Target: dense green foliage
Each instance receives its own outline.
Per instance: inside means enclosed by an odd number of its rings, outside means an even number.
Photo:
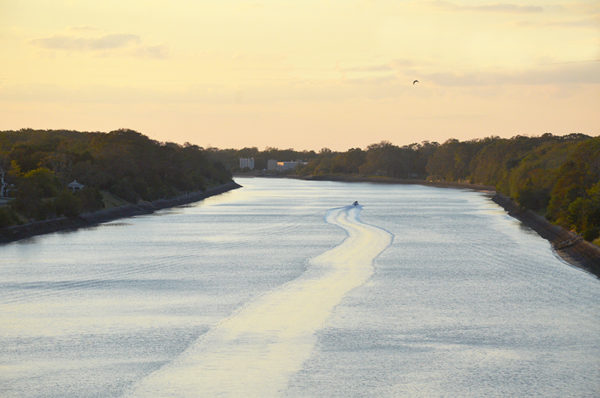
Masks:
[[[600,137],[594,138],[582,135],[571,135],[560,137],[547,134],[541,137],[527,137],[519,136],[508,139],[491,138],[484,140],[459,143],[454,141],[446,143],[440,146],[428,163],[427,168],[430,176],[448,181],[464,181],[495,186],[497,190],[511,196],[523,207],[545,215],[551,221],[582,234],[588,240],[595,240],[600,234]]]
[[[388,142],[370,145],[364,150],[355,148],[339,153],[324,148],[319,153],[269,150],[262,153],[255,148],[240,150],[212,151],[234,170],[239,157],[254,157],[262,161],[255,164],[257,169],[263,168],[263,159],[291,160],[300,159],[307,161],[307,165],[297,170],[297,174],[305,176],[342,177],[348,175],[371,177],[375,176],[409,180],[419,179],[433,181],[470,183],[494,186],[499,191],[515,199],[521,206],[545,215],[551,221],[582,234],[588,240],[595,240],[600,234],[600,138],[577,134],[562,136],[546,134],[539,137],[516,136],[510,139],[495,137],[463,142],[453,139],[442,144],[426,142],[399,147]]]
[[[133,204],[140,200],[150,201],[155,199],[172,197],[180,193],[201,190],[213,185],[231,181],[231,175],[222,164],[212,159],[210,153],[196,146],[187,144],[183,146],[172,143],[160,143],[132,130],[119,130],[108,133],[84,133],[69,131],[26,130],[0,132],[0,166],[5,172],[5,181],[13,185],[10,195],[14,197],[9,206],[0,206],[0,226],[10,225],[21,221],[46,219],[55,216],[74,216],[83,211],[93,211],[104,207],[102,190]],[[86,185],[84,189],[74,192],[68,191],[67,184],[74,180]]]

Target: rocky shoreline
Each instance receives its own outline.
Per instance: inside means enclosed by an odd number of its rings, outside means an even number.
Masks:
[[[161,209],[188,204],[241,187],[241,186],[233,181],[225,184],[210,188],[204,191],[197,191],[177,196],[173,198],[156,200],[151,202],[141,202],[137,204],[132,204],[100,210],[95,212],[83,213],[76,217],[62,217],[39,221],[26,224],[13,226],[0,229],[0,243],[7,243],[27,238],[38,235],[93,226],[108,221],[140,215],[149,214]]]
[[[578,235],[559,226],[552,224],[543,217],[529,210],[521,208],[518,204],[508,197],[499,193],[495,193],[491,199],[506,210],[509,215],[517,219],[535,231],[542,237],[549,241],[557,255],[570,264],[577,267],[582,268],[599,277],[600,277],[600,247],[584,240]]]

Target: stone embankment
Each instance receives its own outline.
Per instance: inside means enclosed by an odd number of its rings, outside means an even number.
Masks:
[[[552,224],[543,217],[529,210],[524,209],[511,199],[504,195],[497,193],[492,197],[493,201],[501,206],[507,211],[509,215],[517,219],[535,231],[542,237],[548,240],[557,254],[566,261],[571,264],[585,269],[597,276],[600,277],[600,247],[593,244],[582,239],[580,235],[556,225]]]
[[[88,227],[117,219],[153,213],[155,211],[162,209],[191,203],[241,187],[240,185],[232,181],[228,183],[202,191],[198,191],[185,194],[172,198],[126,205],[110,208],[88,213],[83,213],[76,217],[61,217],[8,227],[0,229],[0,243],[6,243],[38,235],[67,230],[73,230],[84,227]]]

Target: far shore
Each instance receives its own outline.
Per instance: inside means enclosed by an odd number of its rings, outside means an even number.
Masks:
[[[93,212],[83,213],[75,217],[61,217],[38,221],[25,224],[12,226],[0,229],[0,244],[12,242],[28,238],[39,235],[62,231],[66,231],[93,226],[118,219],[131,217],[141,215],[150,214],[158,210],[188,204],[241,187],[242,186],[232,181],[227,183],[209,188],[205,190],[192,192],[180,195],[172,198],[160,199],[150,202],[142,202],[104,209]]]
[[[508,214],[536,232],[543,238],[549,241],[554,252],[564,261],[573,266],[589,272],[600,278],[600,247],[590,242],[585,241],[581,236],[560,226],[552,224],[542,216],[521,207],[512,199],[496,191],[494,186],[464,183],[427,181],[416,179],[402,179],[386,177],[345,176],[341,175],[311,176],[283,175],[269,175],[265,176],[239,173],[233,177],[263,177],[286,178],[323,181],[356,182],[363,182],[389,184],[410,184],[444,188],[465,189],[473,190],[487,194],[491,200],[503,208]]]
[[[234,177],[259,178],[285,178],[315,181],[353,182],[363,182],[387,184],[421,185],[445,188],[470,189],[485,192],[495,192],[495,187],[485,185],[455,182],[435,181],[430,181],[419,179],[405,179],[382,176],[364,176],[342,175],[303,176],[288,174],[267,174],[245,173],[234,173]]]

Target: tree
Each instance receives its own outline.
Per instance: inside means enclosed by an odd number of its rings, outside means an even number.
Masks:
[[[53,204],[55,211],[57,215],[63,215],[68,217],[72,217],[76,216],[80,213],[81,209],[81,200],[72,193],[65,189],[60,192],[56,197]]]

